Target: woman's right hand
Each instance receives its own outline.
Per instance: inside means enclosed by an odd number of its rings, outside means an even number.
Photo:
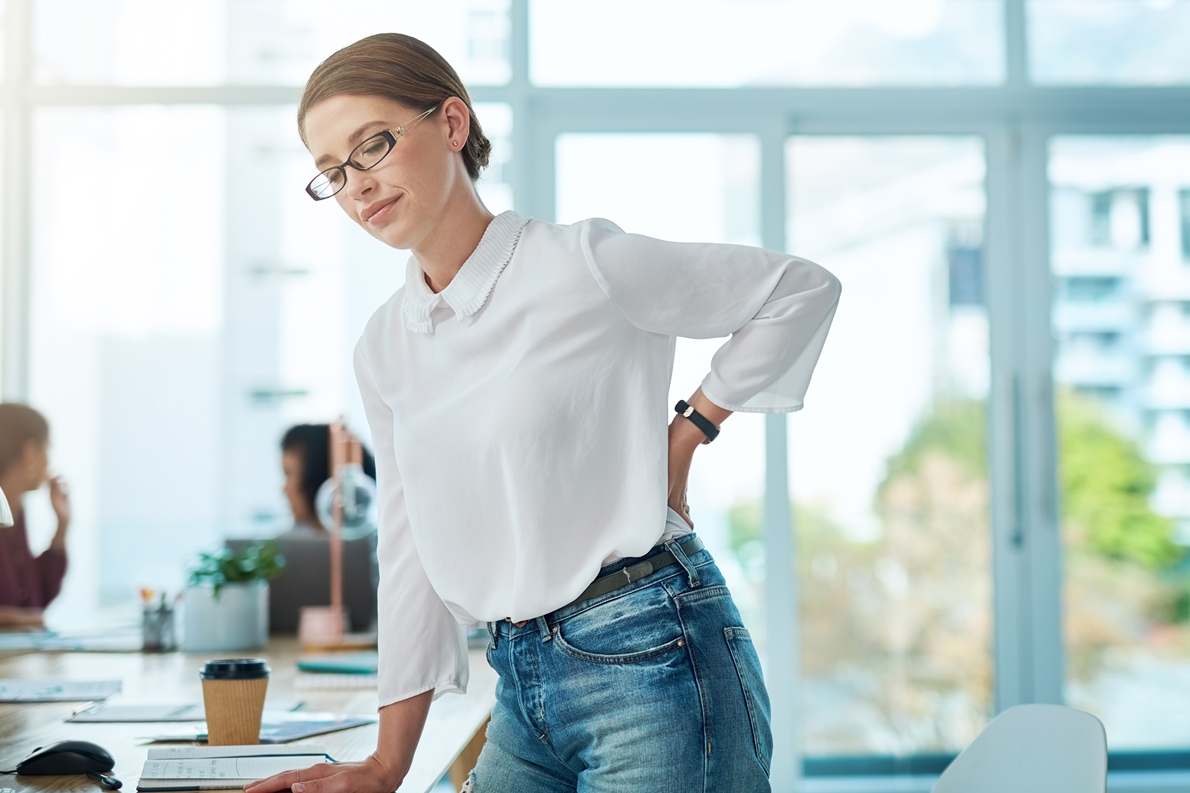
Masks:
[[[361,762],[321,763],[306,769],[282,773],[245,786],[246,793],[273,793],[290,789],[296,793],[393,793],[403,781],[409,769],[432,700],[433,689],[382,707],[379,712],[378,750]]]
[[[321,763],[306,769],[281,773],[245,786],[245,793],[274,793],[278,791],[291,790],[296,793],[391,793],[397,789],[403,780],[403,776],[397,776],[387,769],[376,756],[372,756],[361,762]]]

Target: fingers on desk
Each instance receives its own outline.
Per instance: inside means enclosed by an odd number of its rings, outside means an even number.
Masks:
[[[341,769],[335,765],[326,763],[321,763],[308,768],[295,771],[290,771],[275,775],[245,786],[245,793],[271,793],[293,789],[298,785],[298,793],[303,790],[307,793],[318,793],[322,788],[322,778],[332,775]]]

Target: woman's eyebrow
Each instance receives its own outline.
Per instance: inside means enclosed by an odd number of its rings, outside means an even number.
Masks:
[[[347,142],[353,149],[357,142],[367,130],[376,126],[383,126],[389,123],[383,120],[375,120],[366,123],[358,128],[348,137]],[[315,165],[319,167],[328,162],[334,162],[334,157],[329,154],[324,154],[315,161]]]

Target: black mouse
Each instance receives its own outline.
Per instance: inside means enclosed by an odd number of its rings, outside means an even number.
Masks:
[[[15,771],[20,775],[63,775],[84,774],[91,771],[108,772],[114,768],[114,760],[108,751],[93,743],[77,740],[66,740],[35,749],[29,756],[18,764]]]

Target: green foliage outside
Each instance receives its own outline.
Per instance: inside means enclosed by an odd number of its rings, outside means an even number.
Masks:
[[[189,585],[194,586],[208,584],[212,585],[214,597],[218,598],[223,585],[273,580],[282,571],[286,563],[284,556],[279,553],[277,544],[271,541],[248,546],[235,553],[227,546],[214,553],[200,553],[198,566],[189,571]]]
[[[1097,401],[1064,392],[1057,401],[1063,522],[1077,531],[1072,539],[1080,549],[1107,558],[1134,562],[1150,570],[1164,569],[1182,558],[1183,550],[1173,542],[1170,520],[1153,512],[1148,501],[1156,482],[1156,469],[1143,458],[1136,442],[1116,429]],[[984,404],[976,400],[949,400],[941,403],[915,428],[904,448],[888,460],[888,473],[881,490],[900,476],[914,474],[927,452],[941,453],[964,466],[973,476],[986,476],[986,453]]]
[[[1156,470],[1141,455],[1136,443],[1113,428],[1096,402],[1064,392],[1058,399],[1063,514],[1065,522],[1083,533],[1086,549],[1103,557],[1133,561],[1149,569],[1161,569],[1179,560],[1184,552],[1172,541],[1170,520],[1154,513],[1149,506],[1149,497],[1156,484]]]
[[[1115,427],[1101,406],[1093,399],[1062,392],[1056,403],[1060,450],[1060,480],[1063,522],[1067,528],[1067,550],[1160,572],[1174,584],[1184,577],[1176,570],[1186,557],[1185,550],[1173,541],[1171,521],[1153,511],[1148,502],[1156,481],[1156,469],[1143,458],[1137,443]],[[875,497],[879,503],[890,484],[903,477],[916,475],[929,454],[940,454],[964,467],[972,476],[981,479],[987,476],[986,421],[984,404],[981,400],[953,399],[942,401],[915,427],[902,449],[888,459],[886,476]],[[730,545],[745,566],[762,553],[762,508],[759,499],[738,501],[729,512]],[[826,516],[806,505],[793,505],[800,550],[808,557],[814,546],[840,540],[842,532]],[[1174,600],[1166,617],[1175,621],[1190,620],[1190,587],[1177,583],[1183,593]]]

